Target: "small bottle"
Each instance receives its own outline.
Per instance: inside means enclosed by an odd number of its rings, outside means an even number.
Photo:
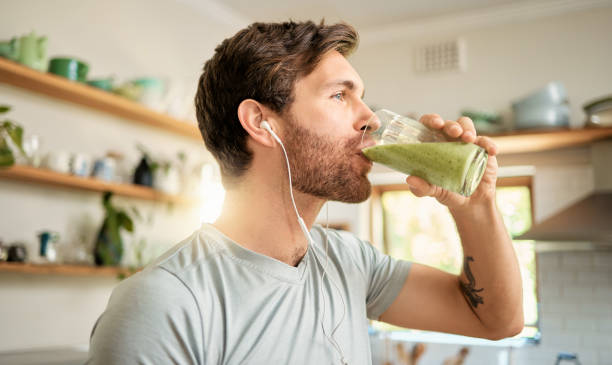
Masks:
[[[369,134],[376,142],[375,146],[364,148],[362,153],[372,161],[380,163],[403,173],[420,177],[432,184],[465,196],[470,196],[476,189],[483,175],[486,168],[488,157],[486,150],[481,147],[471,143],[449,141],[441,131],[432,130],[415,120],[397,114],[388,110],[383,109],[376,112],[370,124],[381,126]]]

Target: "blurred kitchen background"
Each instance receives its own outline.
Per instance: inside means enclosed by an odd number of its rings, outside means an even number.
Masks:
[[[473,118],[481,134],[492,135],[500,147],[498,202],[520,258],[525,291],[525,330],[516,338],[494,341],[400,329],[373,322],[370,330],[374,364],[612,364],[612,148],[612,0],[556,0],[372,1],[354,0],[323,1],[169,0],[143,1],[23,0],[1,2],[0,23],[0,244],[0,364],[82,364],[91,329],[117,283],[217,215],[224,197],[217,166],[203,144],[196,126],[192,100],[201,68],[219,42],[254,21],[309,20],[347,21],[360,31],[360,47],[349,59],[365,81],[367,103],[417,118],[424,113],[437,113],[450,120],[465,114]],[[459,241],[448,211],[430,199],[415,199],[402,184],[404,176],[377,165],[370,176],[375,186],[372,198],[361,205],[329,204],[330,225],[352,231],[390,254],[458,273],[461,261]]]

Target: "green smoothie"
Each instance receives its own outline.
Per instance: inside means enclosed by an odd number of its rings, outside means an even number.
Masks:
[[[407,174],[420,177],[432,184],[457,193],[467,196],[471,195],[478,185],[486,168],[487,155],[484,149],[472,143],[454,142],[435,142],[427,143],[392,144],[372,146],[363,150],[364,155],[371,160]]]

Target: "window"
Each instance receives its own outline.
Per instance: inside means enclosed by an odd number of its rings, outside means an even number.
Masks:
[[[447,208],[439,203],[433,198],[417,198],[403,185],[375,186],[373,197],[373,211],[372,242],[376,242],[376,231],[382,238],[381,250],[394,257],[429,265],[454,274],[460,274],[463,258],[460,240],[453,220]],[[517,237],[531,227],[533,213],[531,187],[531,177],[498,178],[497,203],[507,228],[512,237]],[[518,337],[536,340],[539,336],[538,323],[538,311],[536,267],[534,242],[513,240],[514,246],[520,266],[523,283],[523,292],[525,320],[525,328]],[[379,322],[373,322],[374,329],[385,331],[404,331],[406,330]]]

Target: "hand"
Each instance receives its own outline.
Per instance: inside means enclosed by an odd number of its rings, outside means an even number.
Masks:
[[[430,184],[424,180],[416,176],[408,176],[406,182],[410,187],[411,192],[418,197],[429,196],[435,197],[439,202],[452,209],[467,207],[477,204],[490,202],[495,199],[495,190],[498,166],[496,156],[498,150],[496,145],[490,138],[482,136],[477,136],[472,120],[467,117],[461,117],[457,121],[443,120],[438,114],[426,114],[420,118],[420,122],[433,129],[441,130],[452,139],[469,143],[474,143],[484,148],[488,154],[488,159],[486,168],[484,174],[480,183],[474,192],[470,197],[465,197],[461,195]]]

